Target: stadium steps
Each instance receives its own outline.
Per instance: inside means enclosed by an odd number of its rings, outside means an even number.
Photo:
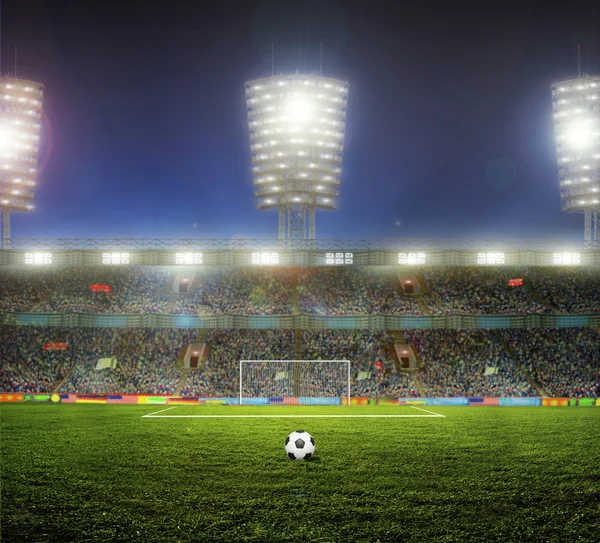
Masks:
[[[173,395],[176,396],[180,396],[188,376],[190,372],[190,368],[182,368],[181,378],[180,378],[179,382],[174,391]]]
[[[29,312],[33,312],[42,304],[49,298],[47,297],[41,300],[31,308],[27,311]]]
[[[189,346],[190,345],[183,345],[181,349],[177,359],[175,363],[175,367],[178,368],[183,368],[185,355]]]
[[[415,298],[423,314],[427,316],[431,316],[431,313],[427,307],[427,306],[422,296],[416,296],[413,298]]]
[[[424,366],[423,360],[418,350],[414,348],[409,344],[401,330],[392,330],[391,333],[394,343],[394,345],[398,345],[404,348],[408,348],[413,354],[417,363],[417,370],[411,369],[405,369],[400,367],[400,363],[398,360],[398,368],[405,372],[413,372],[422,370]],[[396,358],[397,360],[397,353]]]
[[[555,314],[560,314],[559,310],[554,306],[547,301],[537,290],[533,285],[531,281],[526,276],[523,281],[523,283],[526,288],[530,293],[534,299],[549,309]]]
[[[168,294],[168,302],[163,312],[163,314],[170,314],[176,303],[177,299],[179,295],[176,293],[172,293],[172,292]]]
[[[302,329],[296,329],[295,333],[296,333],[295,357],[296,360],[303,360],[302,351]]]
[[[293,275],[293,281],[291,301],[292,309],[292,315],[300,315],[299,300],[299,287],[298,274],[298,270],[296,269]],[[300,359],[302,358],[297,358]]]
[[[201,343],[203,346],[202,354],[199,360],[198,365],[198,370],[203,370],[208,358],[210,352],[210,348],[207,343],[207,338],[209,333],[209,329],[199,329],[195,338],[194,343]]]
[[[541,396],[546,397],[551,397],[537,382],[533,377],[522,365],[519,358],[513,349],[510,345],[502,336],[498,330],[494,329],[492,332],[515,363],[517,367],[523,376],[527,379],[530,384]]]
[[[52,394],[57,394],[60,388],[65,382],[72,373],[75,368],[77,364],[76,360],[65,376],[52,391]]]
[[[420,273],[415,273],[415,276],[417,279],[421,288],[423,295],[429,295],[430,291],[426,284],[426,283],[422,274]]]
[[[412,373],[412,377],[414,381],[416,387],[421,397],[427,397],[427,393],[426,392],[423,384],[418,374],[418,372],[414,371],[410,373]]]

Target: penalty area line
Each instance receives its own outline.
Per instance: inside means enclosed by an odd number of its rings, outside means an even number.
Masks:
[[[184,415],[171,415],[151,416],[155,414],[146,415],[143,417],[154,418],[237,418],[321,418],[433,418],[444,417],[444,415],[434,414],[427,415],[417,415],[389,414],[373,415],[369,414],[355,415],[267,415]]]
[[[433,414],[434,415],[438,417],[444,417],[445,419],[445,415],[435,413],[427,410],[410,405],[409,407],[412,407],[413,409],[417,409],[424,412]]]
[[[174,406],[169,408],[163,409],[162,410],[149,414],[143,415],[142,418],[149,417],[150,417],[157,414],[158,413],[164,412],[168,410],[176,408],[178,406]]]

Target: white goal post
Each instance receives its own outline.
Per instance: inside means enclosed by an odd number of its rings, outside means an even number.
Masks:
[[[245,398],[329,398],[334,397],[347,398],[347,405],[350,405],[350,361],[346,360],[240,360],[239,389],[240,406]]]

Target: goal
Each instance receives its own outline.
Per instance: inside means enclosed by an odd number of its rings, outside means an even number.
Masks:
[[[314,398],[316,403],[319,398],[347,397],[347,405],[350,405],[350,362],[346,360],[241,360],[240,365],[240,406],[246,400],[253,398]]]

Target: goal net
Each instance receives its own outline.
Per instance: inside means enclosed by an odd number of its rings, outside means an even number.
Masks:
[[[240,364],[240,404],[251,398],[314,398],[316,404],[318,398],[346,397],[350,406],[350,362],[346,360],[241,360]]]

